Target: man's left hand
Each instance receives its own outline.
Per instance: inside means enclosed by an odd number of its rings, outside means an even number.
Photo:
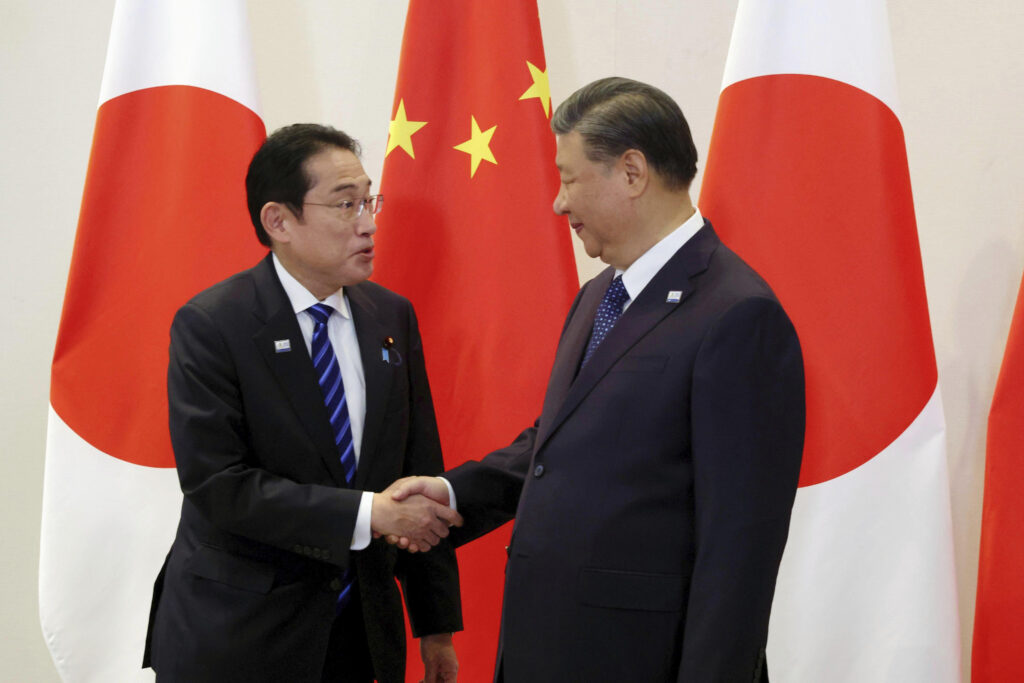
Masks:
[[[426,675],[421,683],[453,683],[457,680],[458,662],[451,634],[446,633],[423,636],[420,640],[420,649]]]

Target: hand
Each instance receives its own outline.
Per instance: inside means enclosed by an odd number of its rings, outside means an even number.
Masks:
[[[413,476],[400,479],[391,484],[383,493],[391,495],[392,499],[400,501],[411,495],[420,494],[446,506],[450,504],[448,487],[439,477],[423,476]]]
[[[424,636],[420,640],[420,649],[425,671],[425,675],[421,683],[453,683],[457,680],[458,662],[453,643],[451,634],[444,633]]]
[[[403,501],[410,496],[424,496],[446,506],[450,505],[449,492],[447,485],[438,477],[422,476],[413,476],[394,481],[382,494],[391,496],[394,501]],[[386,534],[386,540],[389,544],[396,545],[411,552],[426,551],[430,547],[422,547],[411,538],[400,534]],[[375,538],[381,535],[375,533]]]
[[[400,500],[394,500],[390,494],[386,492],[373,494],[371,514],[371,530],[376,538],[382,535],[407,539],[408,548],[412,551],[427,551],[448,535],[450,526],[459,526],[463,523],[461,516],[449,507],[421,495],[412,495]]]

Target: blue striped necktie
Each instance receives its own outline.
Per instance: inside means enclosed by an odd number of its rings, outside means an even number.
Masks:
[[[580,367],[585,366],[594,352],[617,321],[623,311],[623,307],[630,298],[622,282],[621,276],[616,276],[609,285],[598,307],[593,324],[592,333]]]
[[[356,469],[356,463],[350,421],[340,369],[338,362],[329,339],[327,323],[334,309],[327,304],[318,303],[306,309],[314,321],[314,328],[311,344],[311,355],[325,403],[348,486],[352,485]],[[336,607],[339,613],[350,600],[353,580],[353,573],[351,567],[345,571],[340,581],[341,585]]]
[[[318,303],[306,309],[315,322],[311,345],[311,353],[314,367],[317,373],[319,385],[324,398],[336,444],[340,455],[340,461],[344,470],[347,484],[351,486],[355,475],[356,465],[350,420],[340,368],[329,339],[327,322],[334,309],[326,304]]]

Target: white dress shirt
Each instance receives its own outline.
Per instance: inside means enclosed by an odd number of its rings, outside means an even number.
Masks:
[[[623,284],[629,297],[623,308],[624,312],[654,277],[677,252],[687,242],[703,227],[704,221],[698,208],[694,207],[694,214],[681,225],[668,234],[639,257],[624,271],[616,269],[616,275],[621,275]]]
[[[335,312],[328,319],[328,336],[340,369],[350,421],[350,426],[355,459],[358,467],[365,416],[365,379],[355,327],[343,288],[320,301],[302,285],[283,267],[277,256],[273,254],[273,262],[276,272],[295,313],[305,344],[306,349],[310,356],[314,322],[312,315],[306,311],[312,304],[321,303],[331,306]],[[350,546],[353,551],[367,548],[371,539],[371,528],[372,492],[363,492]]]

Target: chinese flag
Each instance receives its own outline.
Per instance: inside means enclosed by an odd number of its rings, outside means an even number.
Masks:
[[[971,680],[975,683],[998,683],[1017,679],[1020,675],[1020,651],[1024,636],[1024,511],[1020,492],[1024,482],[1024,349],[1024,283],[1022,283],[989,416],[980,553],[973,644]]]
[[[451,467],[506,445],[538,416],[560,329],[578,285],[567,223],[553,214],[551,204],[558,187],[553,136],[549,129],[550,97],[538,15],[535,1],[500,2],[410,0],[381,187],[387,200],[378,219],[376,281],[412,299],[420,322],[446,464]],[[494,668],[508,530],[472,542],[459,551],[466,631],[455,638],[461,665],[460,680],[489,681]],[[410,675],[423,668],[413,663],[415,648],[410,648]]]
[[[259,116],[244,0],[119,0],[116,4],[79,221],[52,368],[44,485],[40,569],[40,610],[43,632],[61,678],[70,681],[152,681],[152,673],[140,670],[154,579],[173,538],[181,499],[167,427],[166,373],[170,323],[175,310],[196,292],[253,263],[265,252],[257,242],[246,210],[244,178],[248,162],[266,133]]]
[[[883,681],[955,682],[960,680],[958,617],[944,424],[902,125],[899,118],[886,1],[740,0],[699,203],[724,240],[768,279],[791,317],[802,341],[806,374],[807,430],[800,482],[772,609],[767,658],[771,679],[796,683]]]

